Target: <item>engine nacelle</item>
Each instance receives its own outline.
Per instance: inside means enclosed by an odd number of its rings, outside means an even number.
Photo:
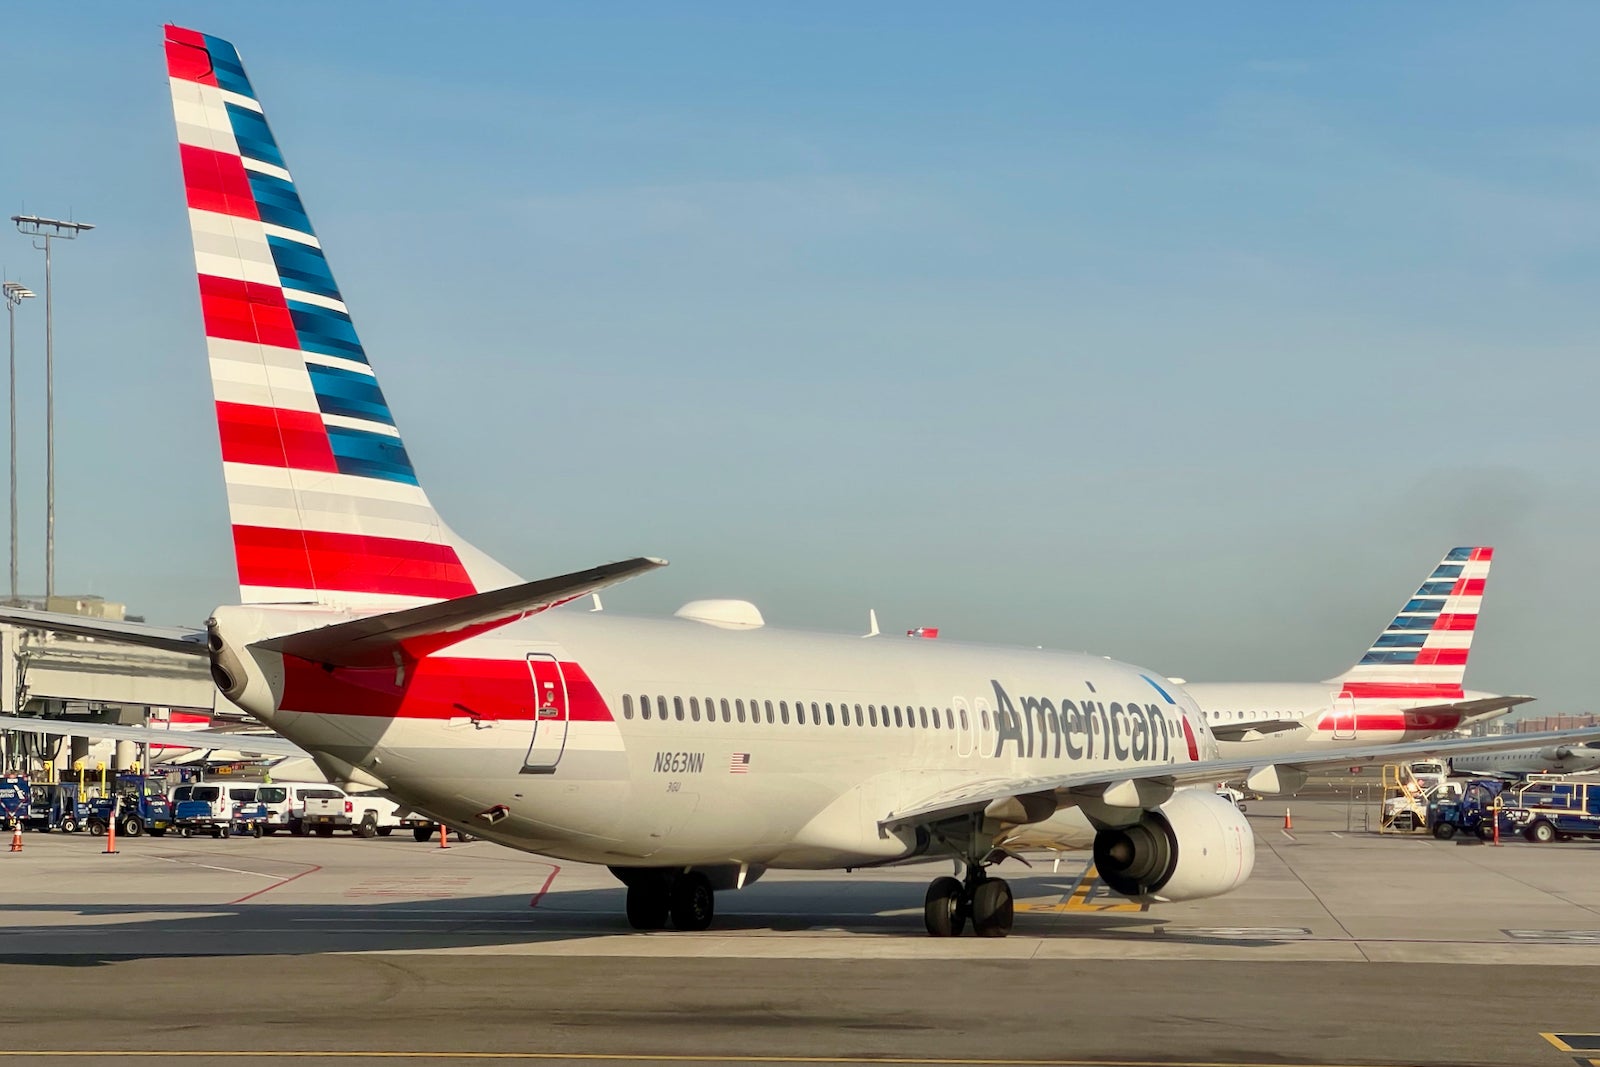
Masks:
[[[1542,761],[1548,763],[1558,763],[1567,759],[1572,755],[1572,749],[1568,746],[1558,745],[1556,746],[1547,746],[1539,751],[1538,758]]]
[[[1180,789],[1172,798],[1131,826],[1101,830],[1094,839],[1093,854],[1098,874],[1113,891],[1134,899],[1173,902],[1210,897],[1234,890],[1251,875],[1255,859],[1254,838],[1249,824],[1233,803],[1205,788]]]

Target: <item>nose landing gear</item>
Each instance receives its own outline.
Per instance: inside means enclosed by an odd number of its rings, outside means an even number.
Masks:
[[[939,877],[930,884],[925,899],[924,915],[926,930],[933,937],[961,936],[970,918],[974,934],[981,937],[1004,937],[1012,930],[1014,916],[1014,898],[1008,883],[1004,879],[988,877],[980,864],[968,864],[966,880],[962,881],[950,876]]]

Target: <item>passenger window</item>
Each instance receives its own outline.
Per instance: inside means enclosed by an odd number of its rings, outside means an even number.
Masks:
[[[789,723],[789,711],[786,701],[780,701],[779,705],[780,723],[786,725]],[[770,710],[770,702],[769,707]]]
[[[969,729],[969,722],[967,708],[961,708],[959,712],[960,727],[964,731]]]
[[[878,720],[876,706],[868,704],[868,719],[871,726],[878,727]]]
[[[834,725],[835,723],[834,706],[830,703],[825,704],[826,720],[829,725]]]
[[[822,725],[822,716],[819,704],[813,701],[810,705],[813,725]]]
[[[862,707],[861,705],[854,705],[856,724],[858,727],[866,724]]]
[[[896,727],[900,727],[903,726],[902,717],[902,710],[900,706],[893,706],[893,712],[894,722]]]
[[[732,721],[729,702],[725,697],[720,700],[720,706],[722,717],[722,721],[725,723]]]
[[[623,713],[624,719],[631,720],[633,717],[633,704],[631,695],[625,693],[622,699]]]
[[[667,699],[663,696],[656,697],[656,703],[658,714],[658,718],[663,721],[668,720]],[[680,720],[681,718],[681,707],[680,709]]]
[[[684,705],[681,697],[676,696],[673,698],[674,714],[675,719],[680,722],[684,720]]]
[[[736,698],[735,705],[736,720],[740,723],[745,723],[745,704],[742,698]]]
[[[980,713],[981,717],[982,728],[986,731],[990,729],[990,720],[988,708],[983,708]]]
[[[949,730],[955,728],[954,714],[951,708],[946,708],[944,714],[945,714],[946,726]]]
[[[698,698],[692,696],[689,700],[690,714],[693,721],[699,721],[700,713]]]
[[[928,721],[925,707],[921,707],[917,708],[921,729],[928,729]]]
[[[641,719],[648,720],[651,718],[651,698],[647,695],[641,695],[639,699]]]
[[[764,701],[766,723],[773,724],[775,720],[773,704],[770,700]]]

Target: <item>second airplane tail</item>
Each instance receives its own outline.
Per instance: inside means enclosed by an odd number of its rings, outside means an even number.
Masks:
[[[517,576],[457,537],[443,524],[423,489],[273,134],[233,45],[212,36],[168,25],[165,47],[219,428],[242,602],[396,606],[464,596],[517,583]]]
[[[1342,695],[1353,698],[1406,699],[1461,699],[1462,684],[1493,554],[1492,546],[1452,548],[1397,614],[1358,663],[1333,681],[1345,683]]]

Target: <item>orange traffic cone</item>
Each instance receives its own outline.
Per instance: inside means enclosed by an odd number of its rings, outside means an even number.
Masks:
[[[22,827],[19,819],[14,825],[11,843],[9,851],[13,853],[20,853],[23,849]]]
[[[444,823],[439,823],[439,849],[446,849],[450,847],[447,842],[447,828]]]
[[[1286,807],[1283,829],[1286,831],[1292,830],[1292,815],[1290,809]]]

